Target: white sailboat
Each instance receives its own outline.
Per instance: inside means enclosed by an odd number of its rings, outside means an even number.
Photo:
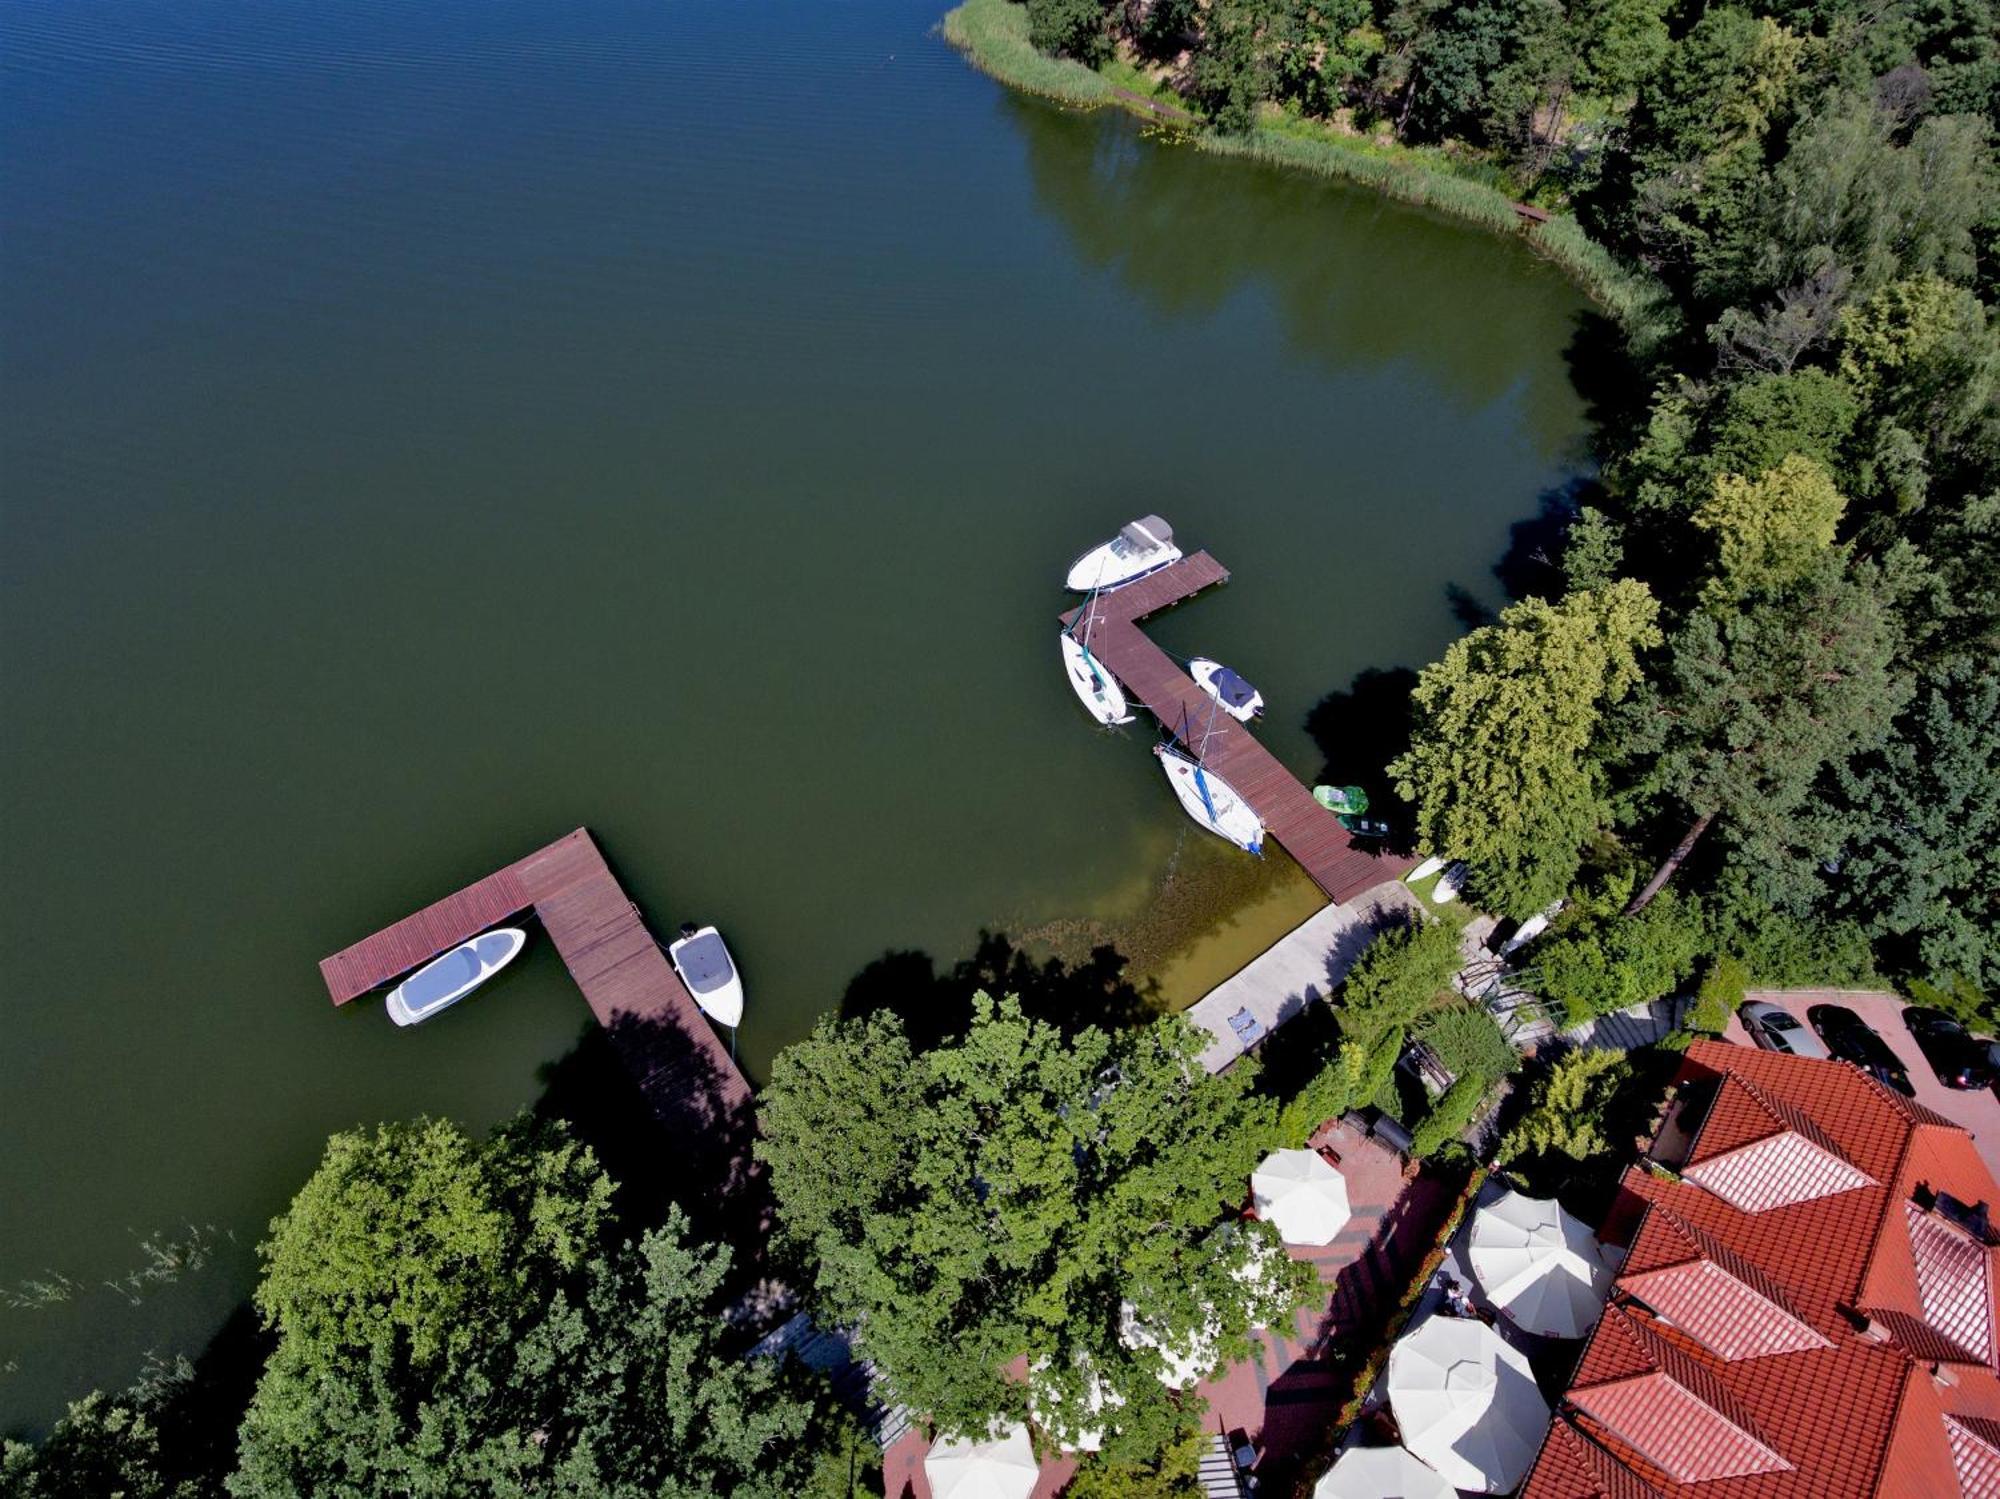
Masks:
[[[1258,816],[1224,780],[1204,768],[1197,759],[1170,745],[1159,744],[1153,748],[1175,793],[1190,817],[1208,830],[1252,854],[1261,855],[1264,829]]]
[[[1113,726],[1133,722],[1133,717],[1121,687],[1109,670],[1089,648],[1089,642],[1099,618],[1094,612],[1097,595],[1094,590],[1075,623],[1061,631],[1060,645],[1068,679],[1087,711],[1102,725]]]

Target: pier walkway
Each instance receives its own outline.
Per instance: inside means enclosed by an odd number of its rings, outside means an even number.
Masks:
[[[337,1006],[384,985],[507,918],[533,909],[575,982],[657,1114],[688,1132],[734,1133],[748,1114],[752,1092],[728,1050],[702,1014],[586,830],[582,828],[323,960],[319,968]]]
[[[1333,902],[1343,902],[1406,871],[1412,862],[1358,846],[1334,816],[1241,724],[1217,710],[1206,744],[1204,762],[1258,813],[1269,835],[1277,840]],[[1090,606],[1094,617],[1088,636],[1089,649],[1171,733],[1189,732],[1197,741],[1209,728],[1213,702],[1172,658],[1145,635],[1137,622],[1229,578],[1228,570],[1203,550],[1139,580],[1097,596]],[[1081,617],[1080,607],[1061,616],[1066,626]]]

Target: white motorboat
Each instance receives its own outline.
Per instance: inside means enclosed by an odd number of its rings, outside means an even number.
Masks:
[[[1163,743],[1153,748],[1182,806],[1196,822],[1246,851],[1260,855],[1264,829],[1256,813],[1222,780],[1184,752]]]
[[[1265,704],[1261,693],[1237,673],[1218,662],[1208,658],[1195,657],[1190,660],[1190,673],[1194,681],[1229,714],[1241,722],[1248,723],[1263,713]]]
[[[526,943],[526,932],[516,928],[503,928],[487,932],[447,952],[413,974],[389,993],[385,1008],[397,1026],[411,1026],[425,1021],[462,999],[514,959]]]
[[[1182,553],[1173,543],[1172,527],[1159,516],[1148,515],[1125,525],[1114,538],[1079,557],[1068,572],[1065,586],[1079,593],[1113,589],[1180,560]]]
[[[1099,723],[1106,726],[1132,723],[1134,715],[1130,712],[1122,689],[1109,670],[1088,648],[1084,642],[1066,628],[1061,634],[1060,644],[1068,678],[1080,701]],[[1087,631],[1089,619],[1087,614],[1084,623]]]
[[[681,936],[667,948],[670,961],[702,1011],[721,1024],[734,1028],[740,1023],[745,1003],[740,977],[719,931],[711,925],[697,929],[684,925]]]

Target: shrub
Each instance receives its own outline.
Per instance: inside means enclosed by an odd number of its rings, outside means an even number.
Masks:
[[[1632,1065],[1621,1052],[1580,1048],[1563,1055],[1536,1086],[1529,1110],[1503,1139],[1494,1158],[1502,1164],[1527,1156],[1559,1155],[1580,1162],[1608,1153],[1612,1146],[1604,1130],[1605,1113],[1613,1096],[1632,1076]]]
[[[1706,945],[1707,935],[1699,907],[1668,891],[1637,915],[1587,914],[1544,941],[1536,966],[1521,977],[1548,998],[1562,1005],[1570,1025],[1668,995],[1686,978]]]
[[[1684,1029],[1693,1034],[1719,1036],[1726,1027],[1729,1019],[1741,1005],[1749,980],[1748,970],[1740,960],[1725,954],[1715,959],[1704,977],[1694,1006],[1684,1022]]]
[[[1459,1079],[1441,1096],[1413,1133],[1411,1151],[1420,1158],[1432,1156],[1445,1146],[1458,1140],[1477,1115],[1491,1085],[1490,1079],[1467,1075]]]
[[[1426,1019],[1418,1032],[1418,1038],[1429,1046],[1455,1078],[1480,1077],[1492,1083],[1518,1068],[1521,1058],[1491,1014],[1482,1006],[1464,1002],[1441,1009]]]
[[[1341,992],[1339,1016],[1344,1036],[1370,1042],[1386,1028],[1410,1024],[1446,994],[1462,960],[1457,929],[1440,922],[1420,921],[1383,932],[1367,946],[1348,974]]]

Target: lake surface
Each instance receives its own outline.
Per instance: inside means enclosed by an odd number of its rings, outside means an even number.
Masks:
[[[1320,764],[1304,715],[1366,668],[1421,664],[1460,629],[1455,590],[1491,606],[1510,527],[1578,469],[1583,413],[1562,359],[1581,300],[1524,250],[1367,196],[1147,139],[1135,122],[1024,103],[964,66],[933,34],[940,0],[699,5],[659,0],[14,0],[0,11],[0,983],[0,1430],[39,1424],[92,1384],[125,1385],[148,1354],[196,1353],[252,1283],[254,1243],[337,1128],[430,1110],[483,1126],[529,1104],[588,1016],[545,942],[481,997],[419,1031],[397,1032],[372,1001],[332,1011],[314,967],[321,956],[578,825],[590,825],[656,929],[713,919],[729,933],[750,988],[742,1054],[757,1072],[889,948],[961,957],[984,928],[1134,920],[1169,868],[1218,857],[1179,813],[1138,732],[1095,733],[1059,676],[1054,621],[1065,563],[1134,514],[1157,509],[1234,570],[1230,586],[1162,620],[1158,638],[1241,666],[1273,703],[1266,741],[1304,775]],[[138,1274],[194,1229],[209,1246],[195,1268]],[[1251,904],[1288,900],[1279,860]]]

